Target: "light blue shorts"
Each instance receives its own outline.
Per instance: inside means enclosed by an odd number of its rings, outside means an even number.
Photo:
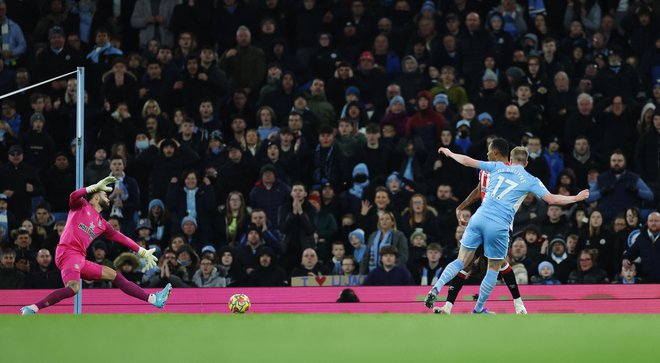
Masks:
[[[500,226],[495,222],[475,214],[470,220],[461,240],[461,245],[465,248],[471,250],[476,250],[483,242],[484,246],[484,255],[490,259],[504,259],[508,253],[509,233],[509,225]]]

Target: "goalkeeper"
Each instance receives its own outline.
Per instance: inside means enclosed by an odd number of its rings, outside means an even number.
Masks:
[[[153,254],[155,249],[146,250],[119,232],[114,230],[111,226],[99,213],[109,207],[109,200],[106,193],[113,190],[108,185],[115,183],[116,179],[110,176],[93,185],[79,189],[70,194],[69,206],[70,210],[65,227],[56,250],[55,259],[57,267],[61,270],[61,274],[65,287],[55,290],[41,300],[32,305],[21,307],[21,315],[35,314],[41,309],[51,306],[66,298],[72,297],[79,292],[81,278],[88,280],[105,280],[110,281],[124,292],[129,295],[147,302],[159,308],[163,307],[171,292],[170,283],[161,291],[154,294],[149,294],[134,283],[129,281],[121,274],[110,268],[86,260],[86,250],[95,238],[102,236],[126,246],[145,259],[147,268],[152,268],[156,266],[157,259]]]

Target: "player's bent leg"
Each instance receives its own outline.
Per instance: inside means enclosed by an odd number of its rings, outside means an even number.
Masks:
[[[134,283],[128,280],[120,273],[111,268],[106,266],[102,266],[101,277],[103,280],[112,281],[112,283],[126,294],[146,302],[154,303],[156,299],[154,294],[149,294],[144,290]]]
[[[453,279],[464,267],[466,262],[470,262],[474,255],[474,251],[461,246],[458,258],[449,264],[444,270],[435,285],[429,292],[424,301],[425,306],[431,309],[437,299],[437,295],[442,286],[443,286]]]
[[[25,306],[21,308],[21,315],[31,315],[36,314],[39,310],[55,304],[62,300],[73,296],[77,294],[79,290],[79,281],[75,280],[69,280],[64,288],[57,289],[50,293],[46,297],[32,305]]]
[[[488,270],[481,284],[478,298],[477,303],[474,309],[473,313],[481,313],[488,312],[484,309],[484,305],[491,293],[497,281],[497,277],[499,273],[499,270],[502,264],[502,259],[489,259],[488,266]]]

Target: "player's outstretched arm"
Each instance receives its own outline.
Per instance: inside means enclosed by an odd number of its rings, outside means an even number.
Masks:
[[[447,148],[441,147],[438,151],[439,153],[444,155],[453,159],[462,165],[474,168],[479,168],[479,162],[476,160],[465,155],[457,154],[453,152]]]
[[[585,200],[589,197],[589,189],[584,189],[574,196],[566,196],[555,194],[546,194],[542,199],[549,204],[561,205],[565,205],[579,202]]]

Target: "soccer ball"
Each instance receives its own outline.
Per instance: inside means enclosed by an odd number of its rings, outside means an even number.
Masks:
[[[248,311],[251,305],[250,301],[247,295],[243,294],[234,294],[229,298],[228,304],[229,310],[233,313],[244,313]]]

